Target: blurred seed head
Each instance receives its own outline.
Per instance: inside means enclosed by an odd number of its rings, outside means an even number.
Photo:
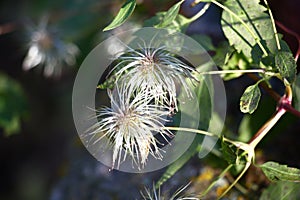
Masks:
[[[48,25],[47,18],[42,18],[40,24],[36,27],[31,29],[29,33],[30,37],[29,48],[26,56],[23,62],[23,70],[29,70],[37,66],[44,67],[43,72],[46,77],[55,76],[53,77],[58,77],[61,75],[62,71],[65,66],[73,66],[76,62],[76,56],[78,55],[79,51],[78,47],[72,43],[68,43],[64,41],[59,37],[58,32],[51,31]]]

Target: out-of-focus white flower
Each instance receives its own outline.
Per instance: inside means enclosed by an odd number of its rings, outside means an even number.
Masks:
[[[174,194],[169,197],[169,195],[165,194],[161,194],[160,188],[159,187],[156,191],[155,185],[153,185],[153,189],[151,190],[147,188],[146,187],[144,192],[141,192],[142,198],[145,200],[198,200],[200,199],[196,197],[192,197],[192,195],[186,195],[182,194],[185,189],[190,185],[188,184],[178,189]]]
[[[155,97],[155,104],[165,104],[178,110],[177,103],[178,87],[180,86],[187,96],[191,98],[191,90],[185,79],[187,78],[194,79],[192,73],[195,72],[194,68],[188,65],[173,55],[163,46],[162,47],[156,48],[141,47],[137,50],[130,48],[119,57],[120,61],[111,71],[116,76],[117,82],[122,85],[126,85],[127,89],[131,92],[142,90],[147,91],[150,98]]]
[[[47,26],[47,21],[44,17],[40,22],[39,26],[30,32],[30,37],[29,49],[27,54],[23,62],[23,70],[29,70],[37,66],[42,65],[44,66],[44,74],[46,77],[53,76],[61,76],[62,68],[66,65],[70,66],[76,64],[76,56],[79,52],[78,48],[75,44],[71,43],[67,43],[63,41],[59,37],[57,33],[51,32]]]
[[[100,118],[98,122],[89,129],[90,130],[88,134],[92,136],[90,142],[95,144],[105,137],[109,138],[112,144],[113,151],[112,164],[112,168],[116,167],[119,168],[120,163],[125,160],[127,155],[129,155],[138,168],[144,167],[149,154],[158,159],[162,159],[161,149],[157,146],[161,143],[155,138],[155,134],[159,134],[168,143],[168,138],[173,136],[172,133],[164,128],[164,123],[168,121],[166,118],[170,113],[167,107],[160,105],[152,105],[150,99],[146,98],[147,94],[144,90],[135,94],[129,93],[125,86],[120,88],[117,85],[113,92],[108,91],[108,94],[111,100],[111,108],[107,107],[100,109],[97,113],[97,118]]]

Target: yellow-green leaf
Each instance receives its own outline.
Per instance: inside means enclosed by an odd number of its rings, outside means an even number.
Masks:
[[[271,162],[267,162],[259,166],[263,171],[266,176],[272,181],[283,181],[296,182],[300,182],[300,169],[289,167],[286,165],[282,165],[278,163],[269,161]]]
[[[277,53],[275,57],[275,66],[278,68],[279,72],[283,78],[285,78],[291,83],[295,80],[296,74],[296,70],[297,66],[293,56],[291,52],[290,52],[281,51]]]
[[[183,2],[185,0],[181,0],[181,1],[172,6],[166,13],[163,18],[163,20],[159,24],[154,27],[158,28],[164,28],[171,24],[176,18],[178,14],[180,7],[180,6]]]
[[[253,85],[252,85],[248,87],[247,87],[240,100],[240,110],[244,113],[248,113],[252,114],[257,108],[261,95],[260,89],[259,88],[257,84]]]
[[[235,145],[224,140],[224,138],[222,138],[221,145],[222,149],[223,157],[229,164],[241,165],[245,165],[247,161],[246,157],[245,156],[244,151],[235,146]]]
[[[235,16],[227,11],[223,11],[221,20],[222,28],[226,37],[229,41],[230,45],[233,45],[239,52],[242,51],[246,56],[250,58],[259,56],[252,53],[260,54],[259,57],[262,55],[261,49],[257,48],[255,53],[253,48],[257,45],[257,43],[259,40],[267,51],[268,49],[267,45],[262,41],[269,40],[271,42],[275,43],[274,34],[272,27],[272,22],[269,16],[266,12],[266,8],[261,5],[259,0],[228,0],[223,4],[236,15]],[[241,23],[240,18],[247,25],[247,29],[243,23]],[[236,18],[239,17],[240,19]]]
[[[108,26],[103,29],[103,31],[107,31],[115,28],[119,26],[125,22],[133,12],[135,8],[136,4],[136,0],[127,0],[123,5],[119,11],[117,15],[114,19]]]
[[[281,181],[272,184],[266,189],[263,192],[259,200],[293,200],[300,199],[300,183],[286,182]]]

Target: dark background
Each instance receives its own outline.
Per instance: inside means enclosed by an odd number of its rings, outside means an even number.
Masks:
[[[71,106],[72,102],[71,95],[76,72],[86,55],[101,41],[110,35],[101,31],[110,21],[122,3],[122,1],[100,1],[90,0],[86,1],[76,0],[53,1],[21,0],[12,1],[2,0],[0,4],[0,71],[20,84],[24,92],[26,100],[26,114],[21,121],[21,130],[16,134],[9,136],[5,136],[4,131],[0,128],[0,200],[19,199],[25,200],[52,199],[128,199],[139,198],[139,190],[145,185],[151,185],[153,181],[158,180],[160,172],[143,175],[129,174],[116,171],[109,172],[107,167],[96,161],[81,144],[73,123]],[[64,39],[75,43],[81,51],[75,66],[69,68],[58,78],[45,78],[40,71],[35,69],[26,72],[22,70],[22,64],[28,49],[28,35],[25,28],[31,24],[37,24],[43,15],[49,15],[49,25],[55,26]],[[266,138],[264,149],[265,155],[270,160],[283,161],[296,167],[300,167],[299,149],[300,145],[299,139],[300,127],[299,120],[289,114],[281,123],[282,128],[275,126],[281,132]],[[296,0],[268,0],[276,20],[300,35],[300,2]],[[212,37],[215,44],[224,39],[218,21],[220,10],[213,7],[206,16],[196,22],[188,29],[188,33],[205,33]],[[146,19],[155,14],[155,12],[168,9],[175,1],[154,1],[146,0],[139,6],[130,20],[141,25],[141,20]],[[235,121],[234,114],[238,112],[237,101],[242,93],[240,86],[234,80],[226,84],[226,88],[231,94],[228,101],[229,110],[228,115],[228,121]],[[298,45],[296,38],[278,28],[294,53],[297,51]],[[262,102],[266,102],[262,108],[264,113],[256,114],[256,116],[272,114],[275,103],[267,97]],[[182,184],[181,177],[196,176],[198,172],[191,163],[190,172],[181,171],[182,176],[173,181],[170,185]],[[180,12],[188,17],[195,12],[198,8],[190,8],[186,2]],[[246,79],[242,79],[245,85],[250,82]],[[237,91],[233,96],[232,91]]]

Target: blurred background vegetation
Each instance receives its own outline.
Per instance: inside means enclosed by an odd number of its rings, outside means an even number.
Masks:
[[[110,22],[124,1],[92,0],[55,0],[51,1],[39,0],[17,0],[13,1],[3,0],[0,3],[0,199],[7,200],[13,199],[32,200],[49,199],[53,200],[66,199],[131,199],[140,198],[139,191],[146,185],[151,186],[154,181],[158,180],[163,170],[154,173],[140,174],[128,174],[116,171],[109,172],[108,168],[95,160],[81,144],[73,123],[71,105],[72,86],[78,69],[82,61],[97,44],[109,36],[112,32],[102,32],[103,28]],[[300,120],[288,114],[275,128],[263,142],[260,159],[283,161],[291,166],[300,167],[300,135]],[[274,101],[265,95],[259,108],[252,117],[242,115],[239,110],[238,102],[244,88],[252,81],[248,78],[243,76],[237,80],[226,82],[226,88],[229,93],[228,98],[228,104],[227,129],[231,132],[254,132],[271,114],[276,106]],[[300,35],[300,2],[296,0],[268,0],[276,19]],[[188,36],[200,33],[211,37],[215,46],[225,39],[219,23],[220,10],[212,6],[208,12],[203,17],[192,24],[187,31]],[[143,21],[153,16],[156,12],[166,10],[177,1],[139,0],[136,10],[130,20],[115,32],[135,27],[140,27]],[[194,159],[167,183],[166,189],[186,184],[190,180],[202,180],[200,174],[207,168],[206,164]],[[35,67],[31,62],[33,69],[24,71],[24,60],[28,59],[29,50],[37,39],[35,34],[42,29],[49,35],[40,41],[44,49],[43,56],[47,58],[44,62],[30,58],[32,62],[40,63]],[[202,4],[191,8],[192,1],[185,1],[180,12],[186,16],[191,16],[198,11]],[[255,184],[262,185],[266,184],[264,178],[259,179],[255,178],[257,172],[250,170],[245,180],[247,184]],[[76,57],[76,63],[67,62],[70,56],[55,52],[67,51],[69,43],[77,47],[79,51],[71,55]],[[297,49],[297,39],[278,28],[294,53]],[[54,68],[58,67],[62,70],[61,74],[45,73],[47,65]],[[196,185],[192,186],[197,189]]]

